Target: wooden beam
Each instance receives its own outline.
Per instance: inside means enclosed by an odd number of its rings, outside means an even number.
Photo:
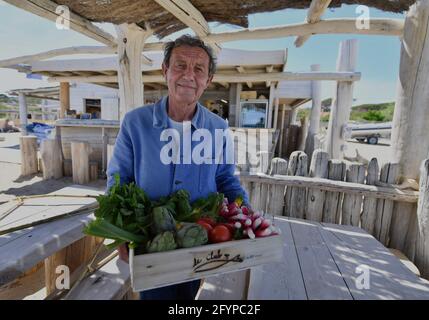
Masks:
[[[273,71],[274,66],[272,64],[271,66],[267,66],[266,68],[266,72],[268,73],[272,73]],[[266,80],[266,87],[270,87],[271,83],[272,82],[268,80],[267,82]]]
[[[371,19],[371,24],[369,29],[360,29],[356,28],[356,18],[351,19],[334,19],[324,20],[311,24],[304,23],[274,27],[247,29],[237,31],[211,34],[203,40],[207,41],[220,43],[225,42],[243,40],[268,39],[317,34],[356,34],[375,35],[398,36],[402,36],[404,23],[404,19]]]
[[[225,82],[220,82],[219,84],[223,86],[224,88],[229,89],[229,83]]]
[[[153,0],[156,2],[166,10],[187,26],[191,28],[200,38],[206,38],[210,33],[210,28],[207,21],[198,9],[194,7],[190,1],[186,0]],[[220,49],[219,45],[215,43],[211,43],[208,41],[216,52],[219,53]]]
[[[47,59],[59,56],[67,55],[84,54],[112,54],[116,53],[117,49],[113,47],[103,46],[82,46],[78,47],[73,47],[57,49],[47,51],[35,54],[18,57],[2,60],[0,62],[0,68],[18,64],[30,63],[34,61],[38,61]]]
[[[116,46],[116,39],[109,33],[96,26],[86,19],[70,11],[70,17],[68,21],[71,29],[109,46]],[[49,20],[56,22],[60,15],[56,13],[59,4],[49,0],[3,0],[6,2],[19,8]],[[67,17],[63,18],[67,20]]]
[[[308,10],[307,15],[306,22],[310,24],[313,24],[320,21],[323,14],[328,7],[331,2],[331,0],[312,0],[312,1]],[[310,37],[310,35],[303,35],[305,36],[301,36],[297,37],[294,43],[296,47],[301,47]]]
[[[243,66],[237,66],[236,68],[239,73],[243,74],[247,73],[246,72]],[[249,88],[252,88],[253,85],[252,82],[248,81],[246,83]]]
[[[208,34],[210,29],[208,23],[199,11],[187,0],[153,0],[173,15],[179,20],[187,26],[191,28],[199,37],[204,37]]]
[[[296,72],[278,72],[269,74],[265,73],[227,74],[215,74],[213,81],[219,83],[223,82],[234,83],[244,83],[249,81],[256,82],[264,82],[268,80],[273,81],[302,81],[317,80],[321,81],[324,80],[328,81],[351,82],[360,80],[361,76],[360,72],[306,72],[302,73]],[[92,82],[90,83],[102,82],[111,83],[118,82],[118,76],[92,76],[88,77],[80,76],[72,77],[52,77],[48,78],[48,82]],[[153,82],[164,83],[166,79],[161,75],[142,75],[143,82]]]

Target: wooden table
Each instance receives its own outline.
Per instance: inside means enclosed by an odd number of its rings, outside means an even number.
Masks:
[[[276,218],[276,224],[281,228],[284,239],[284,257],[282,263],[273,263],[253,268],[249,271],[243,271],[211,277],[206,279],[197,297],[199,299],[215,299],[219,300],[238,299],[260,300],[265,299],[303,300],[318,299],[343,299],[347,300],[376,299],[429,299],[429,282],[419,277],[412,272],[386,248],[373,237],[360,228],[312,222],[305,220],[282,218]],[[369,285],[366,289],[365,283]]]
[[[207,278],[198,295],[198,299],[429,299],[429,282],[418,277],[407,268],[387,249],[370,235],[359,228],[317,223],[304,220],[293,220],[281,217],[276,219],[276,224],[281,228],[284,239],[284,262],[264,265],[247,271],[243,271]],[[14,280],[34,265],[58,251],[83,237],[82,226],[94,218],[92,213],[84,213],[0,236],[0,286]],[[84,281],[81,285],[82,289],[75,293],[77,298],[90,299],[114,299],[129,286],[129,270],[126,264],[116,259]],[[35,212],[41,200],[45,205],[47,200],[38,199],[16,213],[13,220],[26,219],[35,219],[39,213]],[[55,208],[48,207],[40,214],[45,215],[68,209],[74,209],[95,200],[75,199],[67,199],[70,208],[63,206]],[[365,271],[365,265],[369,267],[369,289],[358,289],[355,281],[363,273],[355,268],[361,267]],[[96,194],[100,191],[75,186],[59,190],[58,194]],[[100,292],[107,293],[100,296]]]

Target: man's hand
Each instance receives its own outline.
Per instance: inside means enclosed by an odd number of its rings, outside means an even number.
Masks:
[[[123,244],[119,246],[117,250],[118,250],[119,258],[124,261],[124,262],[129,263],[129,259],[128,246],[127,244]]]

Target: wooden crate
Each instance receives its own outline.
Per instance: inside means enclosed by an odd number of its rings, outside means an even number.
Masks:
[[[264,238],[258,238],[253,240],[249,239],[225,242],[217,244],[212,244],[196,247],[179,249],[166,252],[154,253],[138,255],[134,255],[134,250],[130,249],[130,264],[131,284],[134,291],[141,291],[173,284],[204,278],[208,276],[231,272],[245,269],[270,262],[281,261],[283,254],[283,239],[282,235],[277,235]]]

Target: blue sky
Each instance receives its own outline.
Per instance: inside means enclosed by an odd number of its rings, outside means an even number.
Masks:
[[[288,47],[289,53],[287,71],[308,71],[311,64],[321,64],[321,71],[335,71],[339,42],[346,39],[358,39],[359,44],[357,70],[362,73],[362,79],[355,85],[354,104],[394,101],[399,68],[400,40],[396,37],[347,35],[317,35],[312,37],[300,49],[293,46],[294,37],[269,40],[228,42],[223,44],[224,47],[241,49],[258,50],[283,49]],[[74,31],[58,30],[54,23],[0,1],[0,59],[4,59],[64,47],[86,45],[101,45],[95,41]],[[298,23],[304,21],[307,10],[295,10],[290,9],[269,13],[250,15],[249,20],[250,28]],[[9,69],[0,69],[0,94],[15,88],[32,88],[53,85],[41,80],[26,79],[24,74]],[[325,13],[324,18],[357,17],[356,6],[342,6],[341,8],[331,9]],[[370,17],[404,18],[403,14],[386,13],[375,9],[370,9]],[[333,96],[334,82],[323,82],[322,91],[323,99]],[[212,32],[219,32],[239,29],[239,27],[222,25],[211,23]],[[113,26],[107,24],[100,25],[110,32],[114,32]],[[187,32],[186,30],[170,36],[174,37],[178,34]]]

